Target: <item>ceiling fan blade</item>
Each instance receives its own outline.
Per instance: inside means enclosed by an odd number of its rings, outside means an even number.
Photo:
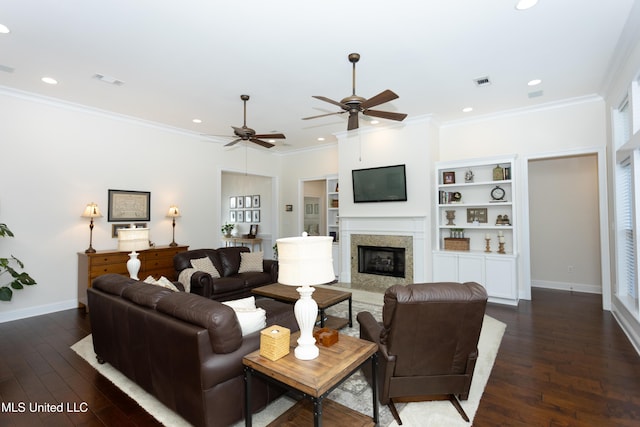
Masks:
[[[306,120],[318,118],[333,115],[342,114],[346,112],[347,111],[339,111],[341,112],[328,113],[314,116],[302,118],[302,120]]]
[[[327,102],[340,107],[347,110],[349,109],[349,106],[345,104],[335,101],[323,96],[311,96],[314,98]]]
[[[229,143],[225,144],[225,147],[232,146],[241,141],[242,139],[239,138],[234,140]]]
[[[349,117],[347,130],[349,131],[354,129],[358,129],[359,125],[358,114],[357,112],[355,113],[351,113]]]
[[[373,110],[364,110],[363,114],[370,116],[378,117],[393,120],[400,121],[404,120],[408,114],[383,111]]]
[[[265,141],[263,141],[254,137],[253,137],[249,139],[250,141],[262,146],[266,148],[270,148],[274,146],[275,145]]]
[[[276,133],[272,134],[257,134],[252,137],[256,138],[273,139],[286,139],[285,135],[281,133]]]
[[[391,101],[400,97],[391,90],[386,90],[361,103],[360,106],[362,109],[366,109]]]

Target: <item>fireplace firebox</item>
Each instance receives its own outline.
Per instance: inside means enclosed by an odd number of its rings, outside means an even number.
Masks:
[[[405,276],[405,248],[393,247],[370,246],[358,245],[358,272],[361,273],[404,278]]]

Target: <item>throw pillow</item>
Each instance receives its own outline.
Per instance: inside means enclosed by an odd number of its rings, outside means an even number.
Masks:
[[[191,262],[192,267],[199,271],[203,271],[210,274],[212,278],[220,278],[220,274],[213,264],[210,258],[206,257],[198,259],[192,259]]]
[[[238,273],[251,272],[263,272],[263,252],[241,252],[241,261]]]
[[[256,308],[255,303],[255,297],[250,297],[242,299],[222,302],[222,303],[230,307],[234,310],[242,331],[242,335],[244,336],[263,329],[266,327],[266,311],[261,308]]]
[[[173,291],[179,292],[179,289],[170,281],[166,278],[167,277],[162,276],[157,280],[155,280],[150,274],[144,281],[145,283],[154,285],[162,287],[169,289]]]

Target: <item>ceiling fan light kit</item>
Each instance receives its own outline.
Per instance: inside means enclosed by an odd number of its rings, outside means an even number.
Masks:
[[[360,58],[359,53],[352,53],[348,55],[348,59],[352,64],[352,94],[344,98],[339,102],[323,96],[314,96],[312,97],[340,107],[343,111],[318,115],[304,118],[303,120],[313,119],[338,114],[349,113],[348,125],[347,130],[359,129],[359,112],[364,115],[398,121],[402,121],[406,118],[407,114],[376,110],[372,110],[369,108],[374,107],[398,98],[399,96],[392,91],[388,89],[368,99],[356,95],[356,64]]]

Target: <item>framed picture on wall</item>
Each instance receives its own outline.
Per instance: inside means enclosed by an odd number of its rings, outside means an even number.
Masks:
[[[229,220],[231,223],[235,223],[236,221],[236,211],[230,211],[229,216]]]
[[[252,211],[248,210],[246,210],[244,216],[245,214],[245,223],[248,223],[252,222]]]
[[[244,199],[244,207],[247,208],[251,208],[252,206],[252,196],[245,196]]]
[[[230,197],[229,200],[229,208],[231,209],[235,209],[236,207],[236,197]]]
[[[260,195],[256,195],[252,196],[252,207],[255,208],[260,208]]]
[[[253,210],[252,213],[252,222],[260,222],[260,210]]]
[[[113,190],[108,189],[108,222],[127,221],[150,221],[150,192],[140,191]]]
[[[244,197],[242,196],[237,196],[236,199],[236,207],[240,209],[244,208]]]
[[[244,211],[237,211],[236,216],[236,220],[239,224],[240,223],[244,222]]]

